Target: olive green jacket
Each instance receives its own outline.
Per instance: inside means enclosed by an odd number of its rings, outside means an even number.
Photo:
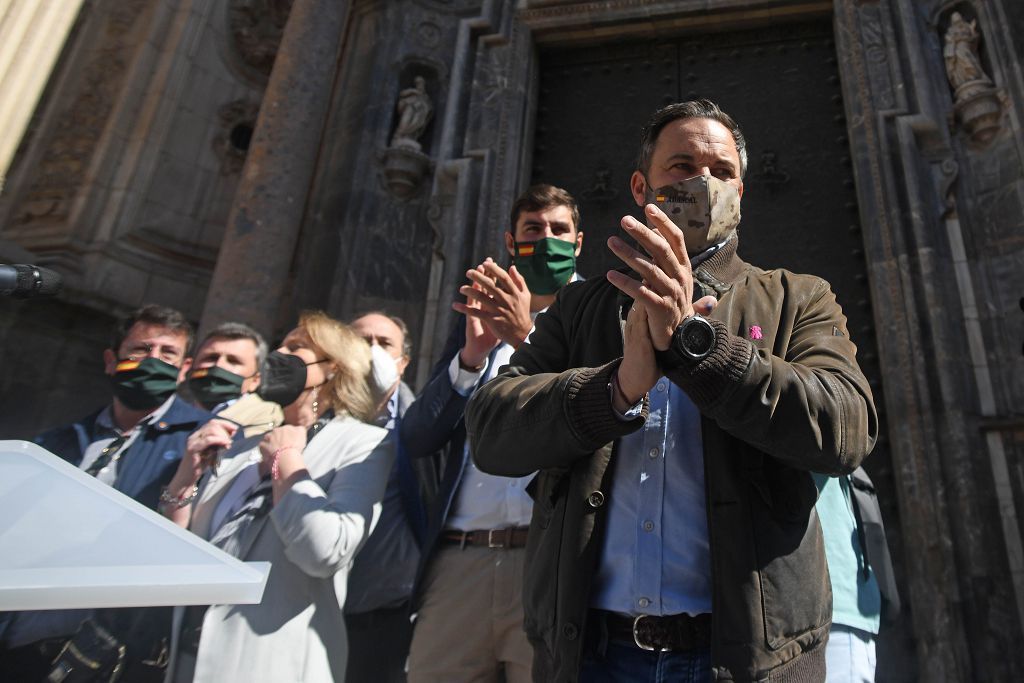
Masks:
[[[824,648],[831,619],[831,593],[820,528],[814,510],[817,491],[808,470],[836,475],[853,471],[872,448],[879,428],[868,383],[857,365],[845,318],[827,283],[818,277],[755,268],[735,256],[735,239],[695,271],[699,294],[716,293],[720,302],[710,317],[717,337],[712,353],[700,362],[667,374],[701,410],[712,578],[712,666],[716,681],[824,681]],[[524,593],[525,629],[535,649],[534,676],[538,682],[578,680],[592,580],[599,561],[619,437],[642,427],[647,414],[626,423],[613,414],[608,384],[622,354],[622,320],[631,302],[601,277],[565,287],[502,374],[476,392],[467,409],[467,426],[474,460],[483,471],[517,477],[540,470],[531,487],[535,502],[528,543]]]

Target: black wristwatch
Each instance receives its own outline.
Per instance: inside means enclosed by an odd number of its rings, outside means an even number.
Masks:
[[[685,319],[675,330],[668,348],[663,351],[655,351],[660,368],[671,369],[684,365],[693,365],[708,356],[714,348],[716,337],[715,329],[708,320],[697,313]]]

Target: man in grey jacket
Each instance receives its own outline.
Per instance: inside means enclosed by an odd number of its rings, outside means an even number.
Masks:
[[[565,288],[499,377],[479,390],[467,407],[467,431],[475,461],[482,470],[511,477],[540,469],[532,488],[534,507],[528,541],[524,596],[525,628],[534,648],[534,679],[548,681],[823,681],[831,599],[821,533],[814,512],[816,489],[809,471],[839,474],[853,470],[873,447],[878,427],[868,383],[858,367],[844,317],[827,283],[817,277],[757,269],[736,256],[739,207],[746,164],[745,141],[737,124],[711,101],[674,104],[655,113],[642,135],[639,162],[629,187],[648,224],[624,216],[621,227],[639,248],[613,236],[608,245],[629,269]]]

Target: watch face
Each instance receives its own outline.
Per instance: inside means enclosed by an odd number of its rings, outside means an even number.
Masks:
[[[702,357],[709,353],[714,342],[714,330],[712,326],[702,319],[692,319],[688,324],[684,325],[681,331],[681,342],[684,349],[689,355],[696,357]]]

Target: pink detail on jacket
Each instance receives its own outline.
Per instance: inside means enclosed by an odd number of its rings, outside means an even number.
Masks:
[[[751,339],[755,340],[759,340],[763,338],[762,330],[759,325],[752,325],[749,329],[749,335]]]

